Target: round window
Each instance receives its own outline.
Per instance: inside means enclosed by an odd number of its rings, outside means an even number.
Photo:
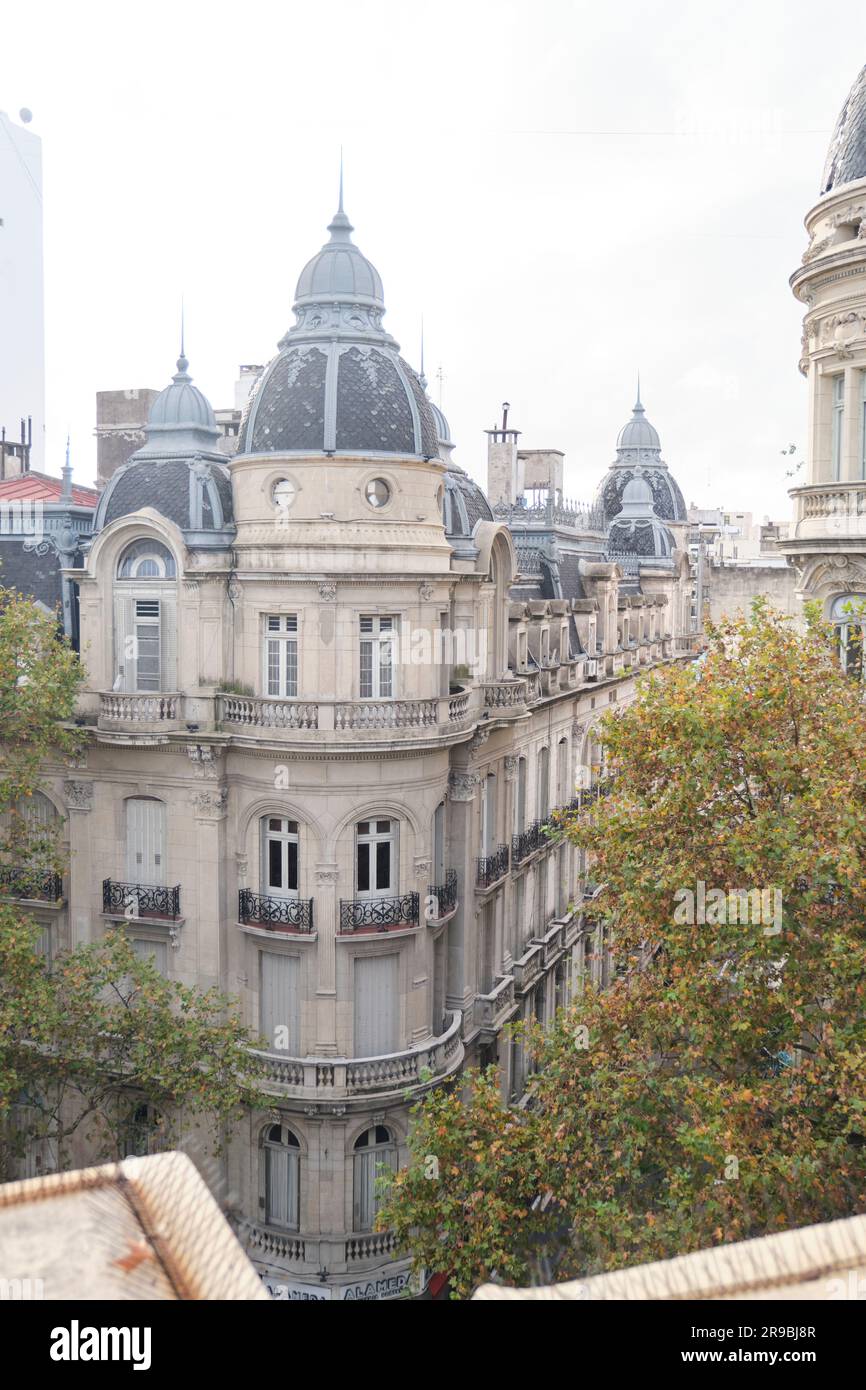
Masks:
[[[373,508],[382,508],[390,501],[391,491],[390,486],[383,480],[378,478],[369,481],[366,485],[365,492],[366,499]]]
[[[292,506],[297,494],[297,487],[290,479],[282,479],[276,482],[272,490],[272,498],[278,508],[285,510]]]

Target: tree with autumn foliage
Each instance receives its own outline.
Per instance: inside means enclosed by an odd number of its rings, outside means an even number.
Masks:
[[[121,1155],[145,1111],[157,1129],[147,1141],[165,1148],[177,1139],[182,1124],[202,1122],[216,1139],[241,1106],[262,1104],[247,1049],[253,1042],[241,1024],[236,1004],[216,991],[193,990],[163,978],[150,961],[137,958],[123,930],[49,960],[37,949],[40,932],[20,900],[36,896],[47,874],[61,873],[65,865],[56,832],[27,814],[41,785],[45,764],[67,764],[80,753],[86,733],[74,725],[75,700],[83,674],[76,654],[58,632],[56,621],[16,592],[0,589],[0,1179],[11,1176],[24,1149],[42,1140],[56,1163],[65,1167],[74,1151],[94,1159]]]
[[[613,983],[602,993],[587,987],[546,1033],[532,1029],[525,1040],[539,1060],[525,1108],[508,1107],[493,1072],[470,1076],[463,1090],[435,1091],[415,1111],[410,1165],[395,1178],[380,1216],[426,1269],[447,1273],[458,1298],[491,1276],[513,1284],[579,1277],[866,1210],[866,715],[862,686],[842,674],[828,633],[813,618],[806,634],[758,602],[749,618],[725,622],[708,633],[708,650],[699,660],[643,675],[634,702],[603,721],[610,794],[568,817],[564,831],[594,858],[593,878],[606,886],[593,906],[613,940]]]

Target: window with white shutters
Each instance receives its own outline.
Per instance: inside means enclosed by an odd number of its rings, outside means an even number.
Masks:
[[[385,1126],[377,1125],[365,1131],[354,1144],[353,1196],[353,1229],[358,1232],[372,1231],[379,1210],[384,1198],[383,1188],[387,1185],[388,1176],[397,1171],[398,1157],[397,1146],[391,1133]]]
[[[394,658],[396,635],[396,617],[361,616],[360,621],[360,698],[387,699],[394,697]]]
[[[392,1053],[398,1050],[398,955],[390,954],[385,956],[356,957],[354,964],[354,1049],[356,1057],[374,1057]]]
[[[134,884],[161,886],[165,884],[166,807],[162,801],[146,798],[129,798],[126,803],[127,863],[126,875],[127,881]]]
[[[263,1192],[261,1200],[267,1224],[289,1230],[299,1230],[300,1188],[300,1141],[286,1125],[272,1124],[265,1130],[262,1143],[263,1175]]]
[[[298,627],[297,614],[284,615],[266,615],[264,622],[264,690],[269,697],[296,698],[298,693]]]
[[[160,601],[156,599],[136,599],[135,604],[135,645],[134,658],[136,674],[135,687],[138,691],[147,691],[158,692],[161,688],[161,642]]]
[[[287,1052],[291,1055],[298,1055],[300,1040],[299,1017],[299,981],[300,961],[298,957],[277,952],[261,951],[260,956],[260,1031],[269,1048]]]
[[[139,937],[131,939],[131,944],[134,954],[140,959],[150,959],[158,972],[164,976],[168,975],[168,942]]]

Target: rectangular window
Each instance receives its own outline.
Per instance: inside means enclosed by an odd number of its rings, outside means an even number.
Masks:
[[[298,693],[298,669],[297,614],[285,615],[267,615],[265,619],[264,662],[264,687],[267,696],[279,698],[296,698]]]
[[[135,600],[135,646],[136,688],[140,691],[160,691],[160,600]]]
[[[390,954],[371,958],[357,957],[354,963],[354,1049],[356,1057],[375,1057],[395,1052],[398,1048],[398,955]]]
[[[263,891],[266,895],[280,897],[297,897],[299,885],[299,839],[297,822],[270,816],[264,823],[264,884]]]
[[[394,694],[394,647],[396,639],[396,617],[361,616],[360,621],[360,699],[391,699]]]
[[[549,749],[545,747],[539,750],[538,761],[537,812],[537,819],[544,822],[547,818],[549,813],[549,794],[550,782]]]
[[[832,448],[833,480],[841,481],[844,420],[844,400],[845,378],[841,373],[833,378]]]

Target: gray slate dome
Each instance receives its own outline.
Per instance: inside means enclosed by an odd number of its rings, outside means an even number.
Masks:
[[[471,538],[475,525],[482,520],[494,520],[492,509],[481,487],[462,469],[452,463],[444,475],[445,490],[443,507],[446,536],[450,539]]]
[[[340,207],[329,225],[330,239],[300,273],[294,304],[296,322],[279,343],[279,352],[264,371],[248,401],[240,431],[238,453],[370,453],[432,458],[439,454],[436,420],[419,377],[399,355],[399,346],[381,326],[385,310],[382,285],[378,272],[351,241],[352,226],[343,210],[341,194]]]
[[[668,559],[675,547],[673,535],[655,513],[654,506],[653,489],[645,475],[637,474],[630,479],[623,489],[621,510],[610,526],[608,534],[608,552],[612,559],[619,555],[631,555],[653,559]]]
[[[232,545],[235,534],[231,480],[223,457],[215,447],[220,435],[209,401],[199,390],[191,385],[186,358],[182,353],[174,380],[154,401],[145,431],[146,443],[111,478],[99,500],[93,526],[94,535],[115,520],[149,507],[180,527],[187,545],[197,548],[224,548]]]
[[[616,458],[609,468],[596,493],[595,505],[603,514],[607,527],[622,510],[624,490],[635,476],[642,477],[651,490],[655,514],[664,521],[678,522],[687,520],[687,510],[681,490],[661,456],[661,445],[657,430],[646,418],[645,410],[638,394],[631,418],[620,431],[617,439]]]
[[[853,84],[838,119],[829,147],[821,184],[822,195],[845,184],[866,178],[866,66],[864,66]]]

